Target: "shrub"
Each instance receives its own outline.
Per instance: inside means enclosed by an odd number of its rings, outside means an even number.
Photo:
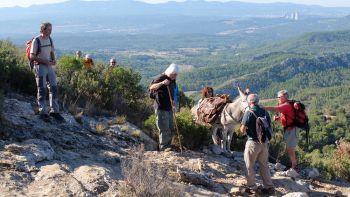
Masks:
[[[207,127],[196,124],[193,119],[190,109],[186,108],[181,108],[181,111],[176,114],[176,122],[177,122],[180,135],[181,142],[184,147],[191,149],[197,149],[205,145],[208,145],[211,140],[210,134],[210,130]],[[151,115],[145,122],[145,127],[152,130],[152,131],[158,135],[158,131],[156,125],[156,117],[155,115]],[[174,145],[179,146],[178,136],[174,136],[173,141]]]
[[[140,75],[131,69],[120,67],[107,67],[100,63],[96,64],[96,66],[88,70],[83,67],[83,61],[71,56],[63,56],[59,61],[58,76],[63,95],[63,103],[76,106],[81,106],[85,108],[90,107],[92,108],[86,110],[92,112],[97,111],[101,111],[104,109],[111,111],[130,111],[130,108],[140,105],[140,101],[146,95],[142,87],[139,83],[141,79]]]
[[[176,119],[181,138],[182,145],[190,149],[195,149],[200,148],[205,145],[208,145],[211,140],[211,134],[210,129],[207,128],[207,127],[196,124],[191,113],[190,109],[186,108],[182,108],[180,112],[176,114]],[[174,138],[177,145],[178,138]]]
[[[130,158],[122,161],[121,167],[125,182],[121,185],[120,190],[120,196],[145,197],[179,196],[185,196],[181,188],[176,188],[170,184],[171,182],[168,177],[168,172],[164,169],[159,168],[156,164],[153,165],[148,161],[145,160],[143,150],[135,151]]]
[[[24,58],[24,51],[22,56],[21,51],[14,45],[8,41],[4,41],[0,40],[0,89],[9,90],[13,90],[34,95],[36,90],[35,79],[33,73],[29,71],[26,65]]]
[[[339,178],[343,178],[348,181],[350,181],[350,143],[343,140],[340,140],[336,150],[335,153],[336,153],[335,162],[334,169],[335,167],[335,176]]]

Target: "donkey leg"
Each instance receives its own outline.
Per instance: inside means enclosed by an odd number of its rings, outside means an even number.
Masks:
[[[228,128],[227,143],[227,152],[231,152],[231,145],[232,139],[234,132],[234,126],[232,126]]]
[[[218,127],[214,126],[212,130],[212,137],[214,144],[219,145],[219,143],[217,139],[217,133]]]
[[[222,130],[222,149],[225,153],[227,150],[227,133],[228,131],[226,127],[225,126]]]

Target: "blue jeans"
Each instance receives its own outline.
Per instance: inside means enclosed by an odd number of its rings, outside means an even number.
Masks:
[[[46,91],[48,87],[49,92],[50,112],[54,113],[58,113],[59,111],[58,96],[58,91],[56,79],[56,75],[51,65],[47,65],[39,64],[40,65],[35,65],[34,70],[36,79],[37,89],[37,100],[40,114],[46,114],[47,112],[46,97]]]

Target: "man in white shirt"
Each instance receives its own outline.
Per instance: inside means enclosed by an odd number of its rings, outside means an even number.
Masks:
[[[49,115],[58,120],[63,122],[64,118],[59,114],[58,94],[57,90],[57,86],[56,75],[52,67],[57,64],[56,63],[54,52],[54,45],[50,36],[52,31],[52,23],[46,22],[41,24],[40,29],[40,36],[33,39],[30,53],[30,59],[34,61],[35,64],[34,69],[36,79],[37,89],[37,97],[38,101],[40,118],[46,121],[50,121]],[[49,90],[50,110],[50,114],[48,114],[46,103],[46,91],[47,87]]]

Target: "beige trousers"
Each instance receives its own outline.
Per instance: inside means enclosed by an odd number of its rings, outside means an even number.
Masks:
[[[260,176],[262,177],[264,187],[267,188],[274,187],[274,186],[271,179],[270,170],[268,164],[268,144],[266,143],[260,144],[259,142],[251,141],[253,140],[248,140],[245,145],[244,158],[245,163],[247,172],[246,171],[247,186],[252,188],[256,187],[255,174],[254,165],[256,161],[259,163]]]

